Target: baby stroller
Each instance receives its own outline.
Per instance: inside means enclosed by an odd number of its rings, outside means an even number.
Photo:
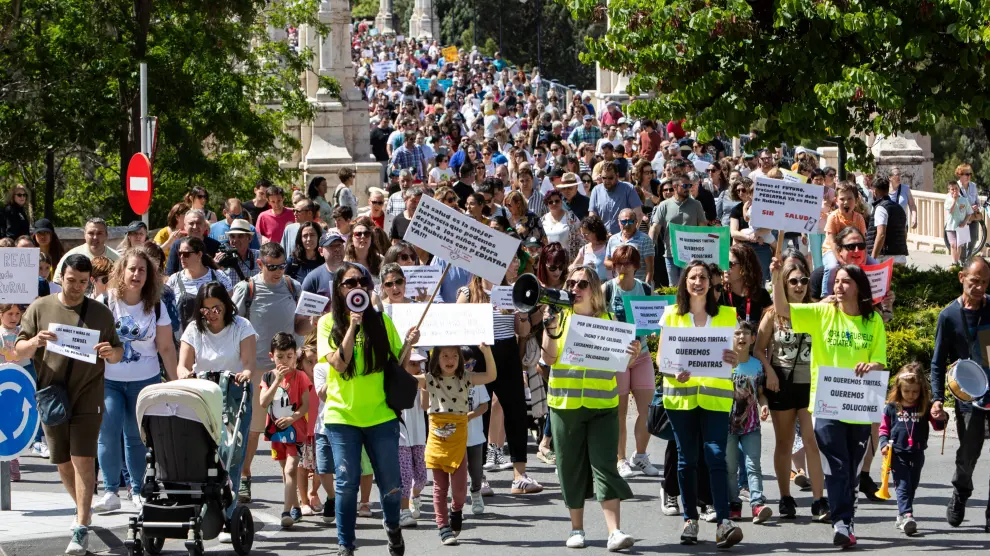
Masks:
[[[183,539],[189,556],[203,556],[205,540],[216,539],[224,528],[230,533],[233,547],[238,555],[249,554],[254,538],[254,525],[250,510],[245,506],[236,504],[236,486],[231,483],[238,480],[249,430],[252,395],[250,383],[241,385],[234,382],[234,373],[212,371],[198,374],[199,378],[159,384],[147,387],[139,394],[136,411],[142,438],[148,448],[146,478],[141,490],[146,501],[139,515],[131,518],[125,544],[130,556],[161,553],[166,538]]]

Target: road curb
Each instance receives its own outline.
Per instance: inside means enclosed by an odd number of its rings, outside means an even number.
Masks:
[[[49,556],[63,554],[71,536],[71,532],[66,530],[62,532],[53,532],[49,535],[18,539],[0,542],[0,556]],[[104,552],[123,547],[129,525],[125,524],[109,528],[97,527],[91,527],[89,537],[89,553],[95,553]]]

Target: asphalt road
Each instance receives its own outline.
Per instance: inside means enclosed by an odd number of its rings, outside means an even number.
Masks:
[[[487,511],[476,518],[467,507],[460,547],[442,547],[432,519],[431,488],[424,491],[423,515],[415,529],[405,531],[408,555],[427,555],[437,551],[465,556],[492,556],[493,551],[519,556],[575,553],[563,545],[571,527],[557,489],[558,482],[552,469],[531,457],[531,474],[547,488],[543,493],[524,497],[507,495],[511,478],[509,470],[488,474],[497,496],[486,499]],[[854,550],[882,554],[935,551],[986,555],[990,549],[990,534],[983,531],[990,472],[990,454],[981,457],[974,479],[977,488],[969,503],[966,522],[955,530],[945,523],[945,506],[951,493],[950,482],[957,443],[952,431],[946,443],[944,456],[939,453],[941,437],[934,432],[914,510],[919,523],[919,535],[909,539],[893,527],[897,507],[894,500],[873,504],[860,497],[856,530],[860,545]],[[280,514],[282,489],[277,464],[269,459],[264,446],[255,462],[254,497],[251,507],[259,529],[252,554],[305,555],[335,554],[336,536],[334,526],[325,526],[314,516],[286,531],[273,524]],[[622,503],[622,529],[636,538],[636,545],[627,553],[714,553],[714,524],[702,524],[699,545],[691,547],[678,545],[681,518],[663,516],[660,510],[660,478],[637,477],[630,480],[636,498]],[[740,554],[762,554],[774,552],[833,552],[830,526],[812,523],[809,518],[810,492],[801,493],[794,489],[800,510],[797,521],[779,521],[775,515],[767,524],[740,523],[746,539],[730,552]],[[376,492],[372,495],[374,518],[358,518],[358,554],[387,554]],[[62,491],[53,468],[34,458],[24,458],[22,468],[31,483],[16,483],[13,490]],[[590,503],[586,512],[587,553],[605,553],[606,528],[598,504]],[[764,487],[775,513],[779,497],[771,466],[772,430],[766,425],[763,436]],[[654,464],[661,462],[665,443],[653,438],[649,450]],[[211,554],[235,554],[229,547],[211,542],[208,549]],[[171,541],[165,545],[165,553],[185,553],[180,541]],[[873,478],[879,478],[879,458],[873,465]],[[103,554],[125,554],[121,548]],[[60,537],[68,538],[67,533],[55,532]]]

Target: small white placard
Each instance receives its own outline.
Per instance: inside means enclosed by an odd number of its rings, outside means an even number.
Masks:
[[[430,308],[420,328],[421,336],[416,346],[452,346],[494,344],[493,312],[490,304],[464,304],[460,303],[434,304]],[[392,319],[399,336],[404,338],[407,333],[421,319],[426,303],[399,303],[392,305]]]
[[[723,361],[723,351],[732,348],[733,333],[735,329],[730,327],[693,328],[672,327],[668,326],[663,329],[661,335],[661,372],[671,375],[688,372],[694,377],[731,378],[732,366]]]
[[[561,349],[559,360],[561,368],[575,368],[625,372],[630,361],[630,356],[626,351],[629,345],[636,337],[635,325],[618,321],[583,316],[575,314],[571,316],[565,341]]]
[[[817,418],[836,420],[854,423],[880,423],[885,402],[889,373],[878,371],[869,372],[864,377],[857,377],[853,369],[822,366],[818,368],[818,375],[813,416]]]
[[[56,335],[56,340],[47,342],[46,348],[48,352],[56,353],[67,357],[90,363],[96,363],[97,355],[95,349],[96,344],[99,343],[99,331],[57,323],[50,323],[49,330]]]
[[[317,317],[322,316],[329,300],[327,297],[306,291],[301,291],[295,312],[295,314],[303,316]]]
[[[496,309],[503,310],[516,310],[512,301],[512,286],[494,286],[490,296],[492,306]]]
[[[412,266],[402,267],[406,283],[406,296],[410,298],[418,298],[424,295],[431,295],[433,292],[443,273],[443,269],[438,266]]]

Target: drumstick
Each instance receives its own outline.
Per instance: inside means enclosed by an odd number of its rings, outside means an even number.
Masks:
[[[944,455],[945,443],[948,426],[948,421],[946,420],[945,426],[943,429],[943,436],[941,446],[941,455]]]

